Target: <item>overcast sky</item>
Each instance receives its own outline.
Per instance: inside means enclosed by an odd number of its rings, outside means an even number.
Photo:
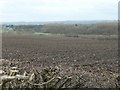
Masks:
[[[117,20],[118,16],[118,1],[120,0],[0,0],[0,20],[4,21],[4,22],[25,21],[57,21],[74,20]]]

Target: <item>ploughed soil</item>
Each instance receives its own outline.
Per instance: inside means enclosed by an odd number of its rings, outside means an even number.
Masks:
[[[30,71],[34,69],[40,70],[43,68],[50,66],[57,66],[61,67],[62,71],[62,73],[73,74],[78,74],[82,75],[82,78],[84,78],[84,87],[115,87],[115,79],[118,72],[118,44],[117,40],[110,40],[104,39],[100,40],[100,39],[80,38],[60,36],[43,36],[23,35],[3,35],[2,40],[2,58],[10,61],[11,62],[10,66],[16,66],[24,70]]]

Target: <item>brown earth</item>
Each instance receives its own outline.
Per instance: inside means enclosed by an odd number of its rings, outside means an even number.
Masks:
[[[2,58],[5,59],[9,60],[14,63],[10,65],[12,66],[16,66],[17,65],[18,67],[29,71],[33,69],[34,68],[40,70],[45,67],[49,66],[53,66],[57,65],[61,67],[63,70],[63,72],[69,70],[73,70],[70,72],[75,73],[83,73],[83,71],[87,73],[84,75],[88,75],[88,76],[84,77],[89,81],[87,77],[92,78],[98,78],[99,75],[101,78],[97,80],[100,81],[96,83],[96,82],[94,79],[93,82],[92,80],[93,84],[91,84],[87,82],[86,85],[88,87],[93,87],[94,84],[96,88],[97,87],[115,87],[112,82],[108,82],[108,79],[103,80],[103,76],[101,75],[103,72],[107,73],[109,78],[112,80],[116,79],[112,76],[109,76],[115,74],[118,72],[118,54],[117,49],[118,51],[118,45],[117,40],[103,40],[84,38],[77,38],[58,36],[26,36],[17,36],[13,35],[5,36],[3,34],[2,43]],[[105,83],[102,82],[104,81]]]

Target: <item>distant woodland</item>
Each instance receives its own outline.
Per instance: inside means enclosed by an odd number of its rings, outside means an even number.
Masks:
[[[58,24],[54,23],[54,24],[36,25],[2,25],[3,34],[4,33],[14,33],[12,32],[20,34],[25,33],[30,33],[28,34],[37,33],[44,33],[59,34],[70,35],[117,35],[118,33],[118,24],[116,23],[105,23],[89,24]]]

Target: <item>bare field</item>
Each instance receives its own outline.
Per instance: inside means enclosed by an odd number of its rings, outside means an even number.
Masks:
[[[22,36],[12,35],[14,36],[8,35],[10,36],[3,35],[2,40],[2,58],[5,59],[9,60],[14,63],[10,65],[13,66],[18,66],[18,67],[29,71],[35,68],[35,69],[40,70],[45,67],[50,66],[59,66],[63,69],[63,73],[67,72],[68,70],[70,73],[79,74],[83,74],[83,72],[85,72],[83,78],[84,78],[89,82],[84,82],[85,84],[84,88],[85,87],[115,87],[114,81],[115,77],[111,75],[118,73],[118,51],[117,53],[118,48],[118,44],[117,40],[101,40],[93,39],[85,38],[87,39],[81,38],[77,38],[58,36]],[[102,76],[102,73],[107,73],[108,77],[109,78]],[[94,78],[95,80],[91,79]]]

